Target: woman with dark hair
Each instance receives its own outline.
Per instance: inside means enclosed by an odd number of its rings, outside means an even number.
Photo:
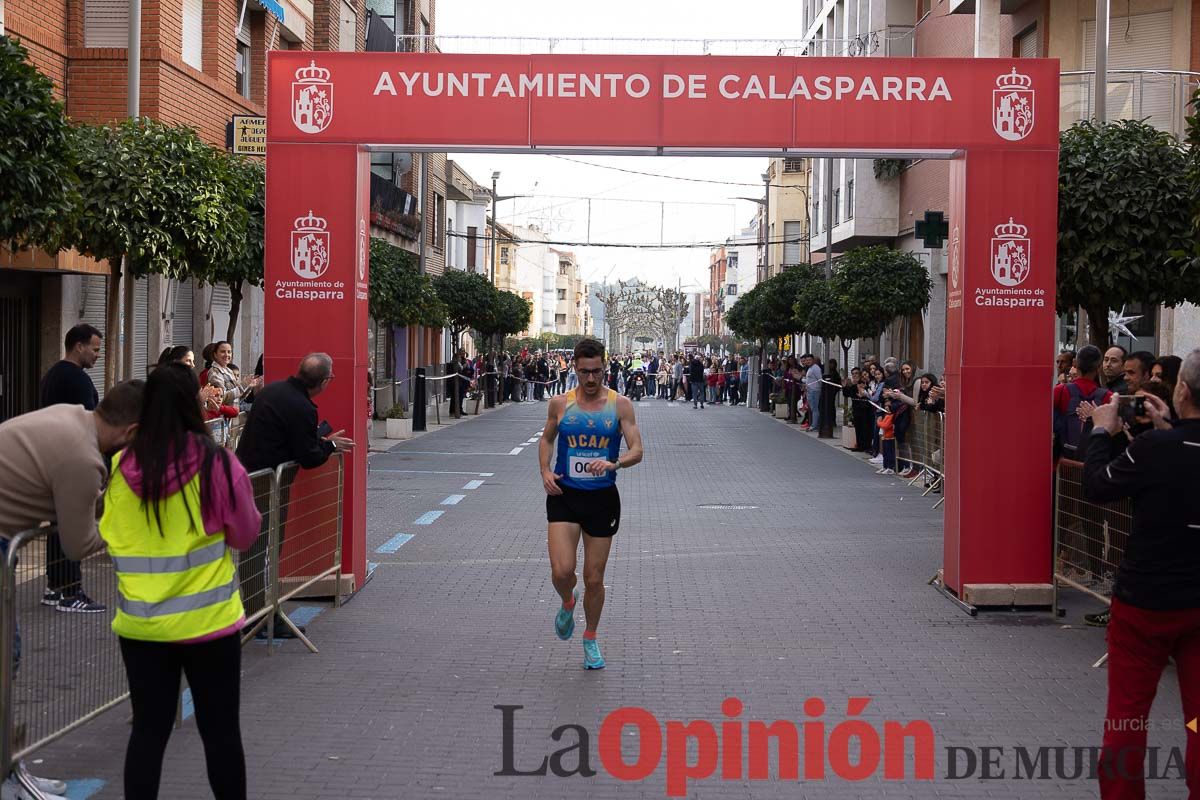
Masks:
[[[133,709],[133,723],[125,760],[124,789],[127,800],[157,798],[163,757],[174,724],[182,673],[186,675],[194,699],[198,729],[204,745],[210,785],[217,800],[244,800],[247,795],[244,757],[239,724],[240,632],[245,618],[230,548],[245,550],[257,539],[261,522],[250,479],[238,460],[216,445],[205,429],[197,399],[200,387],[194,373],[178,364],[155,369],[147,380],[138,428],[130,445],[115,456],[99,529],[117,574],[120,602],[112,627],[119,638]]]
[[[182,345],[166,347],[159,356],[156,366],[161,367],[170,364],[181,364],[190,369],[194,368],[195,364],[194,355],[192,351],[188,346]]]
[[[1169,394],[1173,393],[1182,364],[1182,359],[1177,356],[1161,356],[1152,364],[1150,380],[1152,382],[1165,384],[1169,390]]]

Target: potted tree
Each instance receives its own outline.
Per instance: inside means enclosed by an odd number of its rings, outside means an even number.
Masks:
[[[386,433],[386,439],[407,439],[412,437],[412,421],[401,404],[397,403],[388,410],[385,415]]]
[[[789,409],[787,395],[783,392],[776,392],[771,395],[771,400],[774,407],[774,417],[787,420]]]

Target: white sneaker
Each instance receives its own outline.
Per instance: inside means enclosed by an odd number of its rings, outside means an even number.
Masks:
[[[882,464],[883,460],[881,455],[872,458],[868,460],[868,463],[875,464]]]
[[[895,471],[889,468],[877,470],[877,474],[886,475],[891,475],[895,474]]]
[[[32,795],[20,785],[15,777],[9,777],[0,787],[0,800],[35,800],[34,796]],[[67,800],[67,798],[59,794],[48,794],[39,786],[38,790],[41,796],[41,800]],[[34,778],[35,784],[39,781]]]
[[[45,795],[65,795],[68,789],[67,783],[61,780],[44,778],[31,775],[27,775],[34,783],[39,792]]]

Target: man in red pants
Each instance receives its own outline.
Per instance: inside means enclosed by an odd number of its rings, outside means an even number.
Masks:
[[[1093,416],[1094,430],[1088,442],[1083,481],[1085,498],[1099,503],[1129,496],[1133,501],[1132,533],[1117,572],[1108,631],[1108,703],[1099,771],[1101,797],[1105,800],[1141,800],[1145,797],[1144,760],[1147,738],[1147,720],[1163,670],[1171,657],[1176,663],[1186,725],[1200,717],[1200,494],[1196,490],[1196,476],[1200,474],[1200,350],[1193,350],[1184,361],[1173,398],[1179,419],[1171,421],[1166,404],[1152,395],[1144,398],[1147,413],[1156,428],[1135,438],[1124,453],[1112,460],[1111,437],[1123,434],[1118,398],[1096,408]],[[1200,800],[1200,733],[1185,731],[1188,798]]]

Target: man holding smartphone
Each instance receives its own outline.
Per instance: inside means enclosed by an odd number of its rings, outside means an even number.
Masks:
[[[1166,402],[1147,394],[1142,403],[1155,429],[1137,437],[1114,459],[1113,439],[1123,432],[1117,401],[1096,406],[1092,416],[1094,427],[1088,441],[1083,480],[1084,497],[1093,502],[1106,502],[1132,497],[1132,531],[1116,574],[1108,630],[1108,703],[1099,771],[1102,798],[1145,797],[1143,769],[1150,709],[1168,659],[1175,661],[1183,704],[1183,721],[1200,718],[1200,561],[1200,495],[1194,490],[1200,470],[1200,350],[1192,350],[1183,363],[1173,397],[1178,418],[1172,422]],[[1182,731],[1187,740],[1185,779],[1193,795],[1200,791],[1200,736]]]
[[[252,405],[236,451],[238,457],[248,472],[264,469],[273,469],[286,462],[297,461],[303,469],[313,469],[324,464],[335,451],[353,450],[354,442],[342,436],[343,431],[333,431],[328,422],[318,423],[318,410],[313,401],[333,380],[332,358],[326,353],[311,353],[302,360],[295,376],[274,382],[261,389]],[[260,536],[238,564],[243,600],[248,617],[264,607],[267,595],[268,507],[268,497],[258,497],[264,526]],[[282,543],[290,486],[280,485],[280,543]],[[280,620],[276,620],[276,635],[285,638],[293,637],[290,628]]]

